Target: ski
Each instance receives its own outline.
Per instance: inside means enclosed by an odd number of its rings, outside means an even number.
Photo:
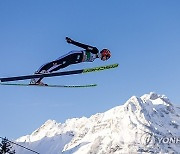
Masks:
[[[3,82],[12,81],[23,80],[35,78],[42,78],[47,77],[62,76],[66,75],[81,74],[93,72],[96,72],[110,69],[118,67],[118,64],[111,64],[113,65],[109,65],[97,67],[85,69],[76,70],[70,71],[58,72],[52,73],[38,74],[30,75],[22,76],[10,77],[4,78],[0,78],[0,81]]]
[[[97,86],[97,84],[93,84],[81,85],[50,85],[52,84],[48,85],[40,85],[30,84],[16,83],[0,83],[0,85],[11,86],[17,86],[32,87],[46,87],[61,88],[84,88],[93,87]]]

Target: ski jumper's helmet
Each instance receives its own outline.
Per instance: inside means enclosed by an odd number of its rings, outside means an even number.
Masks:
[[[107,60],[108,59],[111,57],[111,53],[108,49],[104,49],[100,52],[103,58],[105,55]]]

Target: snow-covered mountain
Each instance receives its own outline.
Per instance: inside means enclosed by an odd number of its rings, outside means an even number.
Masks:
[[[137,153],[180,153],[180,108],[174,106],[166,96],[154,93],[150,93],[140,97],[132,96],[124,105],[113,108],[103,113],[98,113],[88,118],[85,117],[69,119],[63,124],[57,122],[53,120],[48,120],[39,128],[30,135],[24,136],[16,140],[17,143],[34,150],[42,154],[69,154],[73,153],[78,154],[104,154]],[[17,154],[31,154],[31,152],[16,146],[15,149]]]

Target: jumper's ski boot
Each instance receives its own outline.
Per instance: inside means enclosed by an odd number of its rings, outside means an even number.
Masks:
[[[32,80],[31,78],[30,85],[34,85],[45,86],[49,86],[41,81],[38,81],[41,79],[39,78],[33,78]],[[35,72],[35,74],[40,74],[51,73],[45,70],[40,71],[42,72]]]
[[[31,79],[30,84],[31,85],[44,86],[49,86],[41,81],[37,82],[36,79]]]

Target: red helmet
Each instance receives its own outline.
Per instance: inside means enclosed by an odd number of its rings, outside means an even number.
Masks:
[[[103,58],[105,55],[108,60],[111,56],[111,53],[108,49],[104,49],[100,52]]]

